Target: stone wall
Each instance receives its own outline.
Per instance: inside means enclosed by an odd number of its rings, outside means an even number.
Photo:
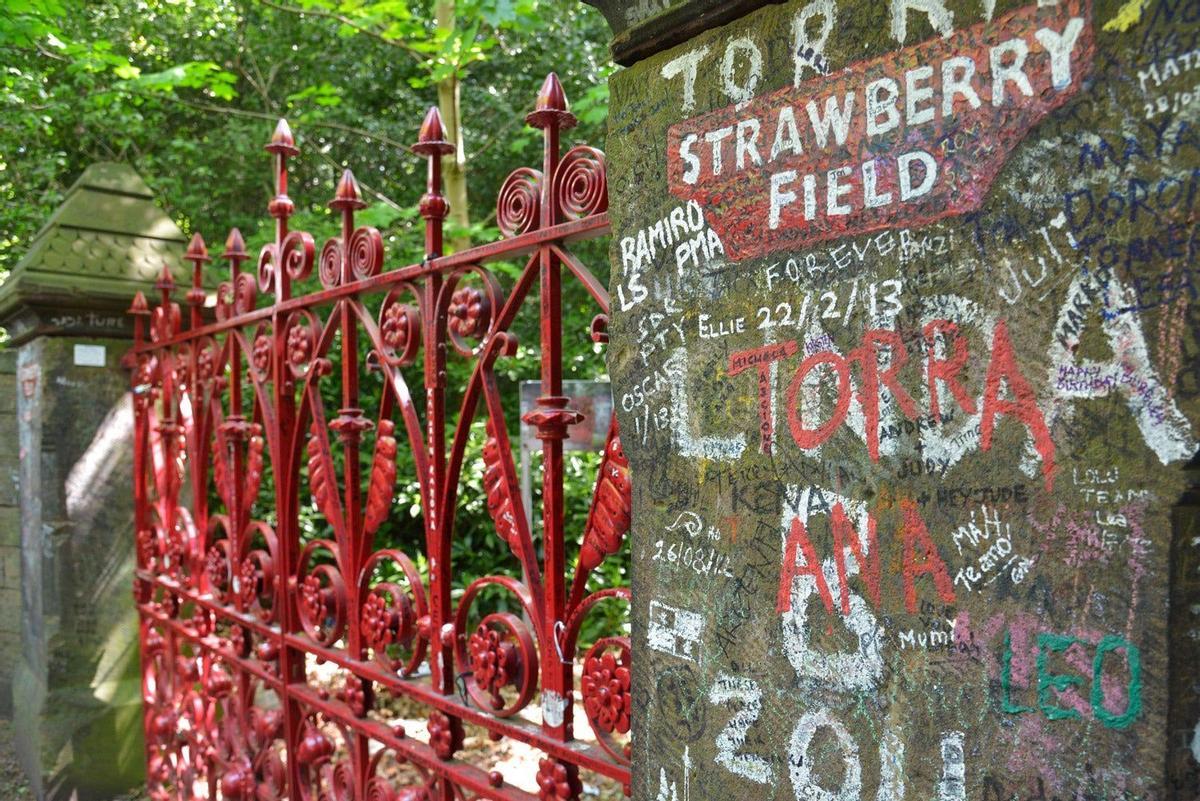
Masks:
[[[11,715],[12,705],[11,683],[15,665],[20,653],[20,513],[18,492],[19,478],[19,451],[17,444],[16,392],[16,352],[9,350],[0,351],[0,715]]]
[[[634,474],[635,799],[987,800],[1196,799],[1200,736],[1194,606],[1199,600],[1193,512],[1181,506],[1200,417],[1200,304],[1194,266],[1200,241],[1200,6],[1181,0],[999,0],[796,0],[763,8],[641,61],[613,76],[609,147],[613,247],[611,375],[622,437]]]

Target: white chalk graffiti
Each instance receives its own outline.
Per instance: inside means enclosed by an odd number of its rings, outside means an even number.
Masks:
[[[880,781],[877,793],[877,801],[903,801],[905,792],[904,775],[905,746],[894,731],[888,729],[879,740]]]
[[[862,801],[862,762],[859,744],[844,724],[827,709],[806,710],[795,723],[787,749],[788,772],[796,801]],[[761,785],[774,785],[776,772],[764,756],[743,753],[750,728],[754,726],[762,712],[762,692],[754,679],[721,674],[711,688],[709,698],[712,704],[740,703],[741,707],[717,736],[715,762],[735,775]],[[936,801],[966,801],[966,774],[964,736],[962,731],[943,731],[940,742],[942,772],[936,787]],[[905,747],[894,728],[888,727],[881,734],[879,741],[880,778],[875,801],[903,801],[905,796]],[[834,791],[820,784],[809,751],[817,732],[824,727],[830,731],[840,753],[842,765],[840,786]],[[668,782],[666,770],[660,771],[660,789],[656,801],[679,801],[675,784]],[[689,762],[685,749],[685,801],[686,797]]]
[[[792,17],[792,38],[790,51],[793,61],[793,85],[802,84],[807,70],[823,76],[832,70],[824,57],[824,48],[837,18],[837,8],[833,0],[813,0]],[[750,37],[741,36],[728,41],[718,63],[723,94],[739,107],[750,101],[763,73],[763,52]],[[954,32],[954,16],[941,0],[889,0],[890,33],[902,45],[907,38],[909,12],[923,13],[935,31],[947,38]],[[700,66],[711,52],[709,46],[704,45],[692,49],[667,62],[659,72],[665,80],[682,79],[680,97],[682,113],[692,112],[696,106],[695,87]],[[1062,51],[1078,32],[1068,28],[1060,37],[1038,41],[1054,58],[1056,87],[1060,81]],[[1017,81],[1025,79],[1020,67],[1025,57],[1018,58],[1011,64],[1004,63],[1003,56],[993,55],[992,72],[998,71],[1009,80]],[[982,0],[983,19],[991,21],[995,8],[995,0]],[[815,36],[809,36],[810,23],[819,15],[821,22]],[[739,61],[745,64],[739,77],[737,68]]]
[[[742,708],[732,718],[715,740],[717,752],[715,762],[735,774],[759,784],[771,784],[775,777],[773,770],[765,758],[757,755],[740,753],[745,744],[748,730],[757,720],[762,710],[762,694],[756,682],[751,679],[721,674],[710,690],[709,701],[714,704],[724,704],[732,701],[742,703]]]
[[[648,644],[651,649],[695,662],[698,657],[697,651],[704,625],[704,619],[701,614],[681,609],[656,601],[651,601],[649,607]]]
[[[966,801],[965,773],[964,734],[959,731],[951,731],[942,733],[941,746],[941,753],[943,765],[942,777],[938,784],[938,801]]]
[[[809,638],[811,628],[808,621],[809,600],[819,592],[813,575],[800,573],[792,578],[790,609],[781,614],[784,648],[788,659],[799,678],[819,681],[839,691],[870,691],[876,687],[883,674],[883,657],[881,651],[884,630],[864,599],[853,590],[849,591],[849,615],[837,617],[859,644],[854,652],[825,653],[812,648]],[[781,525],[781,546],[784,551],[793,516],[792,509],[799,509],[796,515],[806,527],[813,515],[830,513],[834,505],[840,503],[859,531],[866,532],[868,511],[866,504],[817,487],[806,487],[802,491],[795,485],[787,485]],[[831,556],[822,562],[821,569],[829,587],[840,587],[835,559]],[[857,562],[844,556],[847,578],[858,573]],[[863,553],[867,554],[868,544],[865,540],[861,545]]]
[[[1066,221],[1065,214],[1061,213],[1037,229],[1049,250],[1054,264],[1048,264],[1045,256],[1040,254],[1036,258],[1039,267],[1039,271],[1036,277],[1032,276],[1027,267],[1021,267],[1020,276],[1008,258],[1003,258],[1003,267],[1007,270],[1012,286],[1012,291],[1007,291],[1003,284],[996,285],[997,293],[1010,305],[1016,303],[1022,296],[1025,286],[1034,289],[1040,288],[1053,273],[1055,278],[1047,287],[1044,293],[1037,298],[1038,302],[1044,301],[1060,282],[1059,271],[1070,266],[1062,256],[1049,235],[1049,228],[1062,229]],[[1068,232],[1068,240],[1072,239]]]
[[[680,801],[677,783],[668,780],[667,772],[664,766],[660,771],[659,791],[654,801]],[[684,789],[682,801],[690,801],[690,774],[694,766],[691,760],[689,747],[685,745],[682,757],[683,777],[683,785]]]
[[[823,56],[824,48],[836,20],[836,6],[833,0],[814,0],[793,17],[792,29],[795,58],[794,68],[793,85],[802,84],[805,70],[809,69],[818,74],[823,75],[829,73],[829,67]],[[810,38],[807,31],[811,20],[819,14],[822,20],[821,26],[816,36]]]
[[[907,15],[910,10],[921,12],[927,15],[930,26],[945,38],[950,36],[954,31],[953,20],[953,12],[945,8],[941,0],[892,0],[890,5],[891,31],[893,38],[899,43],[903,45],[907,37]],[[985,0],[985,17],[990,20],[994,9],[994,0]]]
[[[543,721],[550,726],[561,726],[564,720],[565,712],[570,702],[568,698],[552,690],[543,690],[541,702]]]
[[[678,373],[669,375],[671,403],[671,422],[672,438],[678,454],[690,458],[700,458],[716,461],[732,461],[740,458],[746,447],[746,439],[744,435],[728,437],[708,436],[697,436],[692,432],[693,420],[690,412],[686,381],[686,368]],[[674,352],[673,357],[686,366],[686,351],[682,347]]]
[[[728,42],[721,64],[721,72],[723,87],[727,95],[736,101],[736,107],[740,108],[749,103],[755,96],[757,86],[762,76],[763,60],[762,53],[754,42],[745,37],[735,37]],[[748,62],[747,75],[740,83],[735,74],[739,54]]]
[[[695,109],[695,99],[694,90],[699,64],[707,54],[709,49],[706,45],[689,51],[675,58],[663,66],[661,70],[661,76],[665,79],[670,80],[678,76],[683,75],[682,106],[682,111],[686,113]]]
[[[796,798],[808,801],[859,801],[861,792],[861,761],[857,744],[844,725],[826,710],[818,710],[805,713],[798,721],[793,731],[789,748],[789,770]],[[813,775],[813,763],[808,757],[809,746],[818,729],[823,727],[828,728],[833,734],[841,751],[844,769],[841,785],[835,793],[821,786]]]
[[[721,537],[721,531],[710,524],[706,524],[703,518],[697,513],[693,511],[684,511],[679,513],[675,520],[672,524],[665,527],[665,531],[672,532],[681,531],[694,540],[703,535],[711,542],[718,542]]]
[[[1049,379],[1051,395],[1046,413],[1046,423],[1052,430],[1058,421],[1071,421],[1077,401],[1104,398],[1116,391],[1123,396],[1145,442],[1164,464],[1191,458],[1198,446],[1188,421],[1158,378],[1151,363],[1145,338],[1135,314],[1120,310],[1136,300],[1114,275],[1103,281],[1091,271],[1076,276],[1072,281],[1058,316],[1049,348]],[[1108,362],[1076,357],[1086,328],[1093,317],[1101,318],[1101,329],[1113,356]],[[1028,453],[1021,466],[1032,476]]]

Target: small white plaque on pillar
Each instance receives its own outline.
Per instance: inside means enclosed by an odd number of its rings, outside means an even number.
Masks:
[[[74,365],[78,366],[99,367],[104,367],[106,364],[106,346],[98,345],[74,344]]]

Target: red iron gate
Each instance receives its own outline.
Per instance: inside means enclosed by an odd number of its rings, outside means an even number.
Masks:
[[[581,795],[580,768],[629,784],[630,642],[619,630],[578,652],[581,622],[600,602],[629,604],[627,587],[587,592],[587,577],[618,550],[630,523],[628,471],[614,418],[593,491],[578,558],[570,569],[565,551],[563,439],[579,416],[562,392],[562,280],[580,280],[598,307],[590,336],[605,343],[609,294],[571,251],[568,243],[609,233],[603,153],[580,145],[560,155],[560,133],[575,124],[557,78],[550,74],[527,121],[544,133],[543,169],[519,168],[502,185],[496,211],[502,240],[444,256],[440,157],[450,152],[436,108],[429,110],[413,150],[428,161],[428,182],[419,206],[425,225],[424,261],[388,271],[380,232],[354,224],[355,211],[365,206],[348,170],[329,205],[341,216],[341,232],[318,251],[310,234],[289,229],[288,160],[299,152],[283,120],[266,148],[274,157],[277,193],[268,206],[277,234],[259,255],[257,274],[242,270],[249,257],[235,228],[225,246],[231,276],[218,291],[215,323],[204,321],[202,270],[209,259],[198,235],[185,257],[194,265],[187,326],[165,268],[156,309],[135,297],[135,475],[137,558],[135,594],[140,616],[148,780],[152,798],[307,799],[378,801],[533,799],[498,771],[462,760],[465,726],[479,726],[494,740],[509,738],[540,751],[536,798],[565,799]],[[535,287],[540,319],[541,398],[524,419],[542,443],[541,543],[520,495],[497,369],[517,348],[509,327]],[[451,551],[472,429],[476,417],[486,421],[482,454],[487,510],[515,560],[513,574],[480,577],[452,594],[456,573]],[[399,450],[408,443],[415,464],[425,542],[419,555],[374,543],[376,532],[392,512]],[[375,714],[382,700],[400,697],[426,709],[428,737],[415,736]],[[378,410],[361,409],[359,379],[364,371],[378,371],[385,387]],[[525,266],[507,290],[484,263],[520,257]],[[466,387],[446,387],[449,358],[468,358],[472,370]],[[301,531],[300,504],[316,506],[329,538]],[[595,744],[576,740],[576,668],[581,668],[579,696]],[[485,609],[481,593],[505,592],[521,614]],[[307,677],[317,662],[342,674],[332,691]],[[316,265],[322,288],[299,297],[291,291]],[[423,404],[414,399],[404,374],[419,372]],[[321,388],[341,398],[335,410],[326,410]],[[540,701],[541,722],[519,714]],[[458,401],[457,419],[447,414],[448,398]]]

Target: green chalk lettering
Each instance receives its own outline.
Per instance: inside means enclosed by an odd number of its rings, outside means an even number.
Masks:
[[[1050,689],[1062,691],[1072,686],[1077,686],[1083,683],[1083,677],[1061,674],[1047,673],[1046,664],[1049,652],[1063,652],[1073,644],[1080,642],[1077,638],[1065,635],[1042,633],[1037,636],[1038,653],[1036,663],[1038,682],[1037,692],[1039,707],[1049,720],[1058,720],[1080,718],[1080,713],[1074,710],[1062,708],[1051,703]]]
[[[1116,729],[1124,729],[1133,723],[1140,713],[1142,701],[1141,696],[1141,670],[1139,649],[1127,640],[1115,635],[1110,635],[1103,638],[1098,645],[1094,659],[1091,693],[1091,704],[1096,718],[1105,726]],[[1129,672],[1129,681],[1127,687],[1128,699],[1125,711],[1121,715],[1114,714],[1105,708],[1101,681],[1104,656],[1108,653],[1120,649],[1124,649]]]

